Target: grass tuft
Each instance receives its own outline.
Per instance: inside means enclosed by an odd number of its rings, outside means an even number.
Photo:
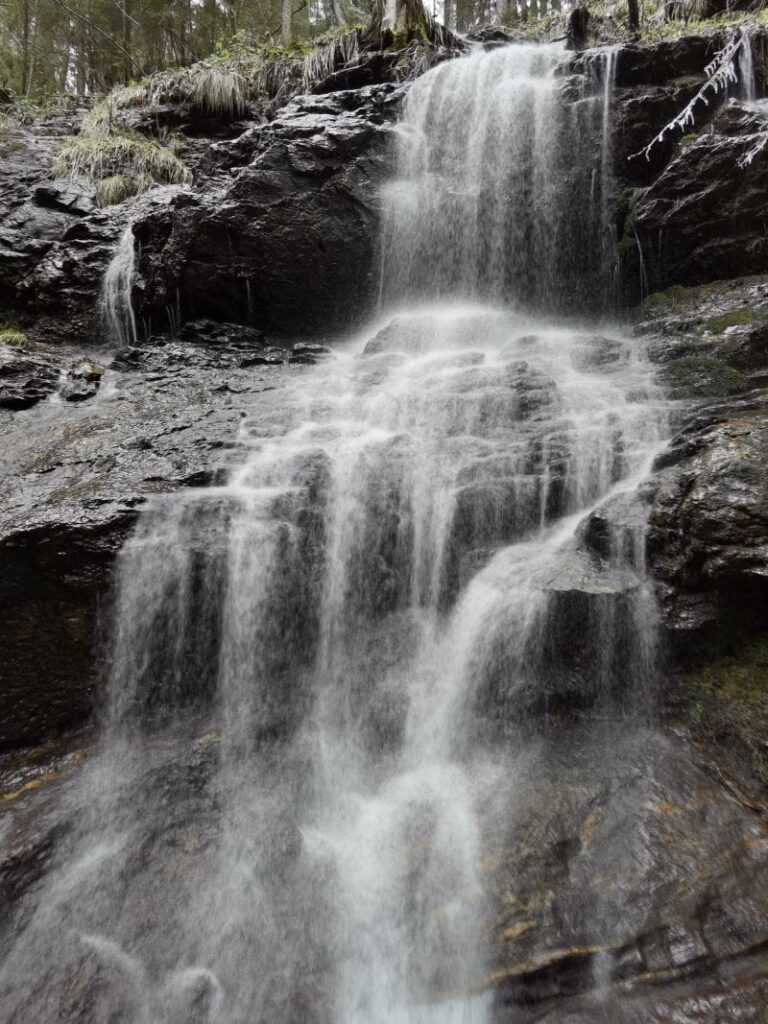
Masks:
[[[28,351],[32,349],[32,344],[25,333],[15,326],[7,324],[0,324],[0,343],[12,347]]]

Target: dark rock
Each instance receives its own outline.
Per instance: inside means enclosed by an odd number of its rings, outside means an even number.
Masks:
[[[0,749],[36,742],[87,723],[100,698],[104,678],[98,659],[98,644],[111,598],[115,557],[132,529],[140,506],[154,494],[216,482],[234,458],[241,415],[258,394],[263,406],[272,394],[271,375],[282,373],[281,368],[238,369],[236,351],[225,361],[216,345],[178,344],[187,359],[168,359],[175,347],[133,350],[146,357],[146,369],[127,366],[102,374],[88,362],[76,364],[65,384],[90,394],[100,380],[98,401],[65,401],[40,416],[37,409],[15,414],[0,407],[5,444],[0,455],[0,640],[7,652],[0,669]],[[14,353],[13,365],[32,360],[32,367],[3,385],[28,395],[29,379],[38,375],[42,353]],[[47,374],[42,394],[33,393],[34,401],[57,390],[67,364],[53,359],[42,367]]]
[[[689,285],[741,275],[746,265],[754,273],[768,270],[768,247],[763,230],[763,197],[768,186],[768,149],[761,148],[768,122],[759,112],[726,107],[713,121],[711,131],[685,143],[655,181],[637,195],[632,210],[632,230],[643,255],[643,269],[651,292],[674,284]],[[627,294],[635,293],[639,279],[638,249],[631,245],[626,248],[624,267]],[[738,134],[733,134],[735,118],[742,123]]]
[[[178,331],[178,337],[180,341],[227,347],[233,347],[251,349],[261,349],[266,343],[266,338],[262,331],[242,324],[219,323],[204,319],[186,322]]]
[[[674,640],[679,643],[698,643],[703,631],[719,624],[726,630],[729,616],[745,616],[745,624],[757,616],[758,622],[768,589],[768,482],[765,455],[768,438],[768,420],[765,414],[754,414],[716,425],[709,425],[685,435],[691,444],[688,456],[662,473],[649,524],[649,552],[655,573],[667,586],[664,597],[669,627],[681,635]]]
[[[93,193],[85,192],[70,181],[59,181],[45,182],[34,188],[34,200],[40,207],[49,208],[83,216],[92,212],[95,208]]]
[[[337,331],[364,318],[373,301],[376,283],[374,243],[378,221],[379,185],[386,171],[389,142],[388,122],[394,115],[395,86],[378,87],[320,97],[303,97],[289,103],[267,126],[255,128],[227,147],[228,158],[234,162],[250,161],[230,183],[219,181],[199,193],[194,202],[137,220],[134,230],[141,247],[140,272],[144,280],[141,302],[142,314],[154,324],[164,325],[166,306],[176,308],[178,298],[183,320],[201,317],[252,324],[260,329],[301,334]]]
[[[577,536],[588,549],[602,558],[624,565],[628,565],[641,573],[645,568],[645,536],[649,511],[649,496],[639,492],[624,492],[613,496],[594,509],[578,527]]]
[[[694,1020],[710,1024],[733,1018],[722,1007],[743,1007],[744,1018],[758,1020],[766,986],[764,954],[752,961],[752,951],[765,943],[764,901],[768,898],[768,860],[758,815],[714,782],[697,754],[652,732],[624,732],[614,721],[601,728],[555,728],[528,763],[512,770],[515,778],[514,811],[499,815],[487,838],[496,852],[482,877],[491,900],[493,969],[489,981],[495,994],[494,1020],[561,1024],[591,1024],[602,1019],[623,1024],[648,1024],[667,1019]]]
[[[39,354],[0,345],[0,408],[11,410],[18,410],[30,408],[57,390],[62,369],[56,362]]]

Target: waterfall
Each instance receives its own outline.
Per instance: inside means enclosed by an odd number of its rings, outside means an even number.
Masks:
[[[102,306],[104,326],[108,341],[124,346],[137,341],[137,326],[132,301],[135,266],[135,241],[132,224],[129,223],[122,234],[114,255],[108,267],[103,281],[101,302]]]
[[[609,296],[607,192],[610,186],[610,134],[603,131],[609,118],[614,50],[605,51],[594,71],[606,82],[602,91],[592,81],[559,76],[563,55],[559,46],[509,46],[442,65],[416,81],[409,92],[400,131],[397,179],[390,185],[382,289],[386,301],[414,301],[458,294],[496,302],[500,297],[527,310],[544,313],[607,309]]]
[[[738,53],[738,98],[749,103],[755,101],[758,97],[758,93],[753,51],[754,41],[753,35],[747,31],[743,31],[743,41]]]
[[[62,842],[56,867],[32,895],[23,931],[0,972],[3,1019],[44,1021],[82,999],[84,1021],[227,1024],[300,1020],[338,1024],[481,1024],[491,1016],[488,904],[483,882],[484,843],[492,809],[514,789],[515,722],[547,697],[566,651],[556,617],[569,590],[560,581],[578,523],[598,503],[633,489],[646,472],[664,431],[664,412],[638,342],[615,332],[540,320],[541,312],[581,310],[588,279],[610,294],[605,257],[606,88],[559,79],[557,49],[514,46],[443,64],[414,83],[401,123],[398,177],[387,194],[382,321],[361,340],[260,397],[241,424],[242,464],[223,485],[153,499],[120,557],[102,749],[83,773],[76,824]],[[593,586],[597,615],[576,624],[586,689],[593,700],[623,699],[653,669],[653,600],[643,576],[642,527],[609,543],[610,580]],[[125,233],[110,295],[128,296],[133,242]]]

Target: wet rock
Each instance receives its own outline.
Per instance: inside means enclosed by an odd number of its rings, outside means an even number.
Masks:
[[[98,390],[104,370],[103,368],[95,364],[86,362],[72,368],[68,373],[64,382],[59,389],[59,393],[64,400],[77,402],[84,401],[95,396]]]
[[[227,160],[244,163],[231,182],[216,181],[196,194],[195,200],[137,220],[134,231],[141,246],[142,312],[153,324],[164,325],[167,307],[180,307],[182,319],[197,317],[253,324],[260,329],[303,335],[342,329],[362,319],[373,301],[376,282],[374,246],[379,214],[379,188],[388,164],[392,85],[324,97],[303,97],[290,102],[269,125],[253,129],[227,148]]]
[[[159,361],[160,373],[153,370],[150,354],[161,360],[164,348],[148,349],[146,367],[109,369],[102,374],[87,360],[76,363],[66,384],[84,398],[98,385],[98,396],[14,412],[0,408],[5,445],[0,456],[0,564],[0,640],[7,652],[0,671],[0,749],[36,742],[86,723],[99,702],[103,680],[98,644],[110,605],[115,557],[132,530],[140,507],[153,494],[214,482],[235,457],[241,415],[263,391],[265,399],[277,394],[269,377],[284,371],[265,367],[239,370],[235,353],[225,364],[215,346],[179,344],[179,348],[196,354],[197,358]],[[38,353],[14,353],[14,362],[32,360],[32,368],[9,381],[8,387],[17,387],[26,405],[41,398],[28,382],[37,376]],[[44,395],[55,392],[71,358],[46,371]]]
[[[495,1019],[587,1024],[604,1018],[623,1024],[658,1024],[674,1008],[680,1019],[719,1024],[723,1006],[743,1006],[747,1019],[759,1019],[765,980],[763,955],[755,963],[752,952],[765,941],[764,903],[768,897],[768,845],[761,817],[722,789],[686,749],[652,732],[624,732],[614,721],[603,727],[555,729],[529,761],[514,769],[516,796],[507,827],[489,828],[486,841],[492,848],[483,877],[497,915],[489,945],[494,968],[488,980],[495,994]],[[682,1009],[686,1005],[697,1010],[689,1017]],[[705,979],[713,979],[712,999]]]
[[[70,180],[43,182],[34,189],[34,199],[38,206],[48,208],[82,216],[93,212],[95,205],[92,194],[75,184]]]
[[[765,456],[768,439],[768,419],[765,414],[752,414],[727,422],[695,428],[683,435],[688,445],[686,456],[660,474],[659,487],[649,521],[649,554],[657,576],[666,584],[665,603],[672,632],[699,634],[714,627],[726,615],[759,616],[768,578],[768,479]]]
[[[97,311],[94,296],[98,295],[101,279],[120,231],[126,210],[95,210],[92,191],[67,181],[50,181],[50,169],[59,143],[74,130],[75,114],[54,118],[33,127],[9,130],[0,146],[0,299],[9,319],[26,326],[36,339],[55,343],[90,338],[96,329]]]
[[[219,346],[223,348],[232,347],[251,349],[260,349],[267,343],[263,332],[247,325],[215,322],[204,319],[198,319],[184,324],[178,331],[178,338],[182,341],[207,345]]]
[[[630,349],[626,342],[599,335],[583,337],[576,337],[573,358],[574,365],[578,370],[585,371],[599,369],[609,371],[611,367],[619,363],[626,363]]]
[[[46,398],[57,390],[62,369],[55,361],[36,353],[13,348],[0,344],[0,408],[10,410],[20,410],[30,408]]]
[[[755,273],[768,269],[768,249],[762,229],[762,200],[768,180],[768,150],[762,145],[768,131],[768,120],[759,112],[731,105],[715,117],[710,131],[684,143],[652,185],[638,194],[631,211],[632,231],[643,254],[643,265],[651,292],[674,283],[688,285],[740,275],[746,264]],[[624,267],[627,293],[634,293],[640,273],[636,247],[628,245]]]
[[[613,496],[594,509],[578,527],[577,536],[587,548],[602,558],[630,566],[642,572],[645,566],[645,534],[649,511],[649,495],[637,492],[625,492]],[[656,492],[654,483],[651,491]]]

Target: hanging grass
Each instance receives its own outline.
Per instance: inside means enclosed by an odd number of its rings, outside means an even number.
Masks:
[[[312,45],[298,44],[289,48],[251,44],[245,40],[236,40],[232,50],[222,52],[183,68],[172,68],[150,75],[138,84],[115,89],[108,98],[88,115],[89,123],[96,127],[108,125],[118,118],[120,111],[140,106],[151,112],[168,105],[177,105],[201,114],[233,120],[245,114],[250,103],[257,103],[267,114],[298,93],[309,90],[345,65],[354,62],[359,56],[360,26],[350,29],[327,32]]]
[[[155,182],[151,176],[142,174],[118,174],[102,179],[97,183],[95,191],[95,200],[98,206],[105,207],[119,204],[125,200],[140,194],[152,187]]]
[[[0,324],[0,343],[5,345],[23,350],[31,350],[32,346],[26,334],[16,327],[8,324]]]
[[[316,43],[303,59],[302,84],[305,91],[330,77],[337,70],[357,60],[360,54],[360,31],[355,29],[350,31],[331,33]]]
[[[89,179],[96,182],[117,176],[132,175],[138,179],[144,178],[156,182],[182,184],[189,183],[192,179],[191,173],[182,160],[168,147],[157,141],[147,139],[137,134],[116,130],[111,132],[88,131],[64,142],[54,163],[54,173],[58,176],[67,176]]]

